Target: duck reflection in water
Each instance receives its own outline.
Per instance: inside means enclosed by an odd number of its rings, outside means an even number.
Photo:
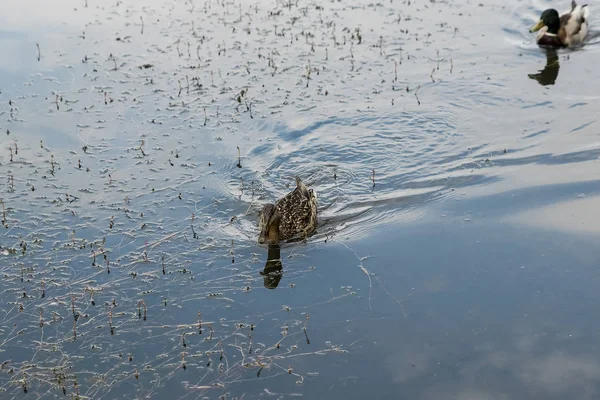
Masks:
[[[558,54],[556,49],[552,48],[545,49],[546,53],[546,64],[544,69],[535,74],[528,74],[529,78],[537,80],[540,84],[544,86],[551,85],[555,84],[559,71],[560,66]]]
[[[268,252],[267,260],[263,271],[259,272],[263,277],[264,283],[264,287],[268,289],[275,289],[279,283],[282,278],[283,272],[282,263],[280,255],[280,245],[269,245]]]

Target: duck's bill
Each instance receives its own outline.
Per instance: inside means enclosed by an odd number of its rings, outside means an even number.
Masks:
[[[260,233],[258,241],[260,245],[261,244],[269,244],[269,245],[278,243],[277,242],[277,241],[273,239],[273,238],[269,236],[268,231],[264,230]]]
[[[537,24],[532,27],[531,26],[530,33],[535,32],[539,30],[544,26],[545,26],[543,21],[541,19]]]
[[[261,232],[258,240],[259,244],[267,244],[268,240],[267,235],[263,232]]]

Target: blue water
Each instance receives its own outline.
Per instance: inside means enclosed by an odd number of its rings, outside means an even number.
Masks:
[[[600,356],[595,342],[599,243],[597,94],[600,90],[594,67],[600,59],[596,24],[591,17],[589,39],[583,48],[549,53],[537,48],[528,29],[550,2],[383,2],[167,2],[53,2],[51,9],[35,0],[7,1],[0,12],[0,197],[3,206],[0,245],[0,390],[3,398],[136,398],[221,399],[276,398],[536,399],[599,398]],[[259,208],[292,190],[296,174],[318,193],[320,224],[310,239],[269,249],[257,244]]]

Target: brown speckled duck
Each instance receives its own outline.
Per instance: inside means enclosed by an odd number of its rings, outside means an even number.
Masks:
[[[536,41],[540,46],[561,47],[572,47],[582,44],[588,32],[588,27],[589,7],[586,5],[579,6],[574,0],[571,3],[571,10],[559,16],[558,12],[554,9],[548,9],[543,12],[538,23],[531,28],[529,32],[534,32],[539,31]]]
[[[315,229],[317,224],[317,197],[315,192],[304,184],[299,177],[296,177],[296,188],[285,196],[277,201],[273,204],[266,204],[261,211],[259,217],[259,226],[260,232],[259,239],[259,243],[264,244],[274,244],[284,241],[297,238],[305,238],[311,234]]]

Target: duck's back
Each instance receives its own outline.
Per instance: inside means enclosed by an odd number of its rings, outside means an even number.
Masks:
[[[589,9],[587,5],[583,6],[578,5],[572,12],[572,16],[567,24],[565,28],[567,32],[567,36],[569,39],[569,45],[577,45],[582,43],[587,35],[588,31],[588,21]]]
[[[297,177],[297,187],[291,192],[276,202],[276,206],[281,216],[279,225],[280,237],[281,240],[287,240],[295,237],[301,234],[307,235],[313,230],[316,224],[317,211],[316,198],[316,194],[312,189],[308,189],[304,183]]]

